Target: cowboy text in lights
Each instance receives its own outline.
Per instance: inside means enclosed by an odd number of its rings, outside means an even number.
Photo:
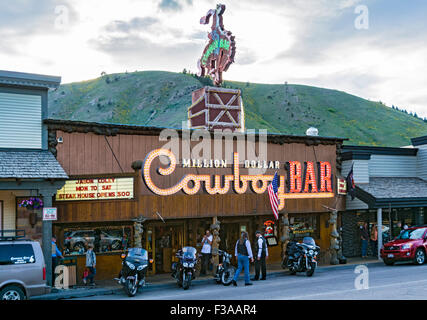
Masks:
[[[153,161],[159,157],[165,157],[169,164],[167,168],[158,167],[157,171],[160,175],[165,176],[172,174],[176,169],[177,161],[175,156],[169,149],[157,149],[150,152],[146,157],[142,173],[145,182],[147,186],[153,193],[164,196],[172,195],[181,191],[189,195],[193,195],[198,193],[203,183],[205,191],[211,195],[228,193],[232,184],[235,193],[242,194],[246,193],[249,186],[256,194],[263,194],[267,189],[269,182],[273,180],[274,175],[241,175],[239,165],[239,154],[235,152],[233,162],[233,175],[213,175],[187,174],[175,185],[169,188],[161,188],[155,185],[151,177],[150,171]],[[279,210],[283,209],[285,204],[285,199],[324,198],[330,198],[334,197],[331,180],[331,166],[329,162],[320,162],[320,171],[321,175],[320,180],[321,192],[318,192],[317,183],[313,162],[305,162],[306,172],[305,177],[302,176],[302,164],[298,161],[292,161],[288,163],[290,186],[289,192],[285,192],[285,176],[280,176],[280,183],[278,192],[279,204]]]

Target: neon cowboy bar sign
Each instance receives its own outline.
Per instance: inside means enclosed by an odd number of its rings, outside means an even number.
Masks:
[[[239,160],[239,154],[235,151],[233,165],[233,175],[219,175],[187,174],[181,179],[179,183],[169,188],[163,189],[155,185],[150,174],[152,163],[158,157],[163,156],[169,159],[169,166],[165,168],[158,167],[157,172],[163,176],[171,175],[175,170],[177,162],[174,154],[169,149],[157,149],[150,152],[147,156],[144,163],[142,174],[147,187],[154,193],[158,195],[166,196],[175,194],[182,190],[185,194],[192,195],[197,194],[204,181],[204,188],[207,193],[212,195],[228,193],[232,184],[235,193],[242,194],[246,193],[249,185],[253,191],[258,194],[262,194],[266,192],[269,182],[273,180],[274,175],[240,175]],[[285,176],[280,176],[280,183],[278,191],[279,205],[279,210],[283,209],[285,205],[285,199],[328,198],[334,198],[331,163],[324,161],[318,163],[318,175],[320,175],[320,179],[316,179],[315,168],[315,163],[310,161],[303,163],[296,161],[290,161],[286,163],[287,171],[287,182],[285,185]],[[303,166],[305,173],[303,175]]]

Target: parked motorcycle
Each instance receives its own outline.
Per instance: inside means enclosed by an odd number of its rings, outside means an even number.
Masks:
[[[146,250],[141,248],[129,248],[128,253],[124,253],[121,255],[122,261],[122,268],[119,275],[119,278],[116,278],[120,284],[124,286],[124,290],[129,297],[135,296],[139,288],[142,288],[145,284],[145,279],[149,263],[152,263],[152,260],[148,261],[148,254]]]
[[[172,265],[172,276],[177,282],[179,286],[186,290],[190,288],[191,282],[195,277],[195,270],[197,262],[197,250],[192,247],[184,247],[176,253],[176,256],[179,260],[179,262],[174,262]]]
[[[316,258],[320,251],[320,247],[316,245],[314,239],[311,237],[304,237],[302,244],[295,241],[290,241],[287,246],[286,251],[286,258],[283,264],[282,262],[282,267],[287,267],[292,275],[296,274],[298,272],[305,272],[308,277],[312,276],[317,266]]]
[[[231,265],[231,261],[232,255],[222,250],[219,250],[218,252],[221,263],[217,265],[216,272],[214,278],[218,284],[221,283],[225,286],[227,286],[231,284],[235,273],[236,268],[235,267]]]

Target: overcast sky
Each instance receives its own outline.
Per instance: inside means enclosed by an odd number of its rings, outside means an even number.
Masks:
[[[223,0],[227,7],[224,16],[224,27],[236,36],[236,61],[223,76],[227,80],[246,81],[262,83],[288,83],[310,85],[341,90],[365,98],[399,106],[427,118],[427,0]],[[216,5],[217,1],[198,0],[0,0],[0,69],[62,76],[62,83],[86,80],[99,77],[102,71],[109,73],[140,70],[154,70],[181,71],[185,68],[197,72],[197,62],[204,48],[210,26],[199,24],[200,18]]]

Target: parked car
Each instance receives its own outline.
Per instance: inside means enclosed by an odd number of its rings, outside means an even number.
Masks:
[[[41,247],[38,241],[22,240],[0,240],[0,300],[22,300],[27,299],[32,296],[45,294],[50,292],[50,288],[46,284],[46,267]]]
[[[427,227],[423,226],[424,227],[413,227],[406,230],[402,230],[399,236],[384,245],[380,252],[381,257],[386,265],[393,265],[397,261],[413,261],[416,265],[421,265],[426,261],[427,243]]]
[[[88,244],[95,245],[95,230],[79,230],[77,231],[72,231],[66,234],[64,244],[65,248],[71,251],[81,253],[85,252]],[[110,250],[120,250],[122,247],[122,238],[111,235],[104,231],[100,231],[100,244],[101,251],[107,251],[108,247],[110,247]]]

